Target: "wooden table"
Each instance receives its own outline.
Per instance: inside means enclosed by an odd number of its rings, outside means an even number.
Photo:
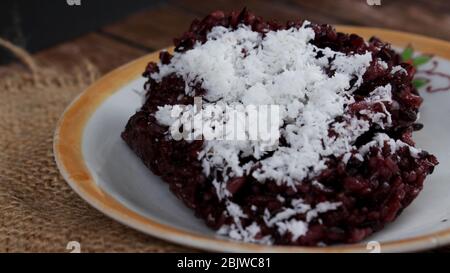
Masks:
[[[45,64],[65,69],[78,61],[79,56],[85,56],[97,66],[102,74],[115,68],[140,56],[167,46],[171,44],[173,38],[180,35],[194,18],[201,17],[214,10],[221,9],[227,11],[241,9],[245,6],[264,18],[285,21],[289,19],[304,18],[314,22],[379,27],[412,32],[446,40],[450,40],[450,4],[448,0],[435,0],[431,1],[423,0],[381,0],[381,6],[369,6],[365,0],[286,0],[280,1],[258,0],[243,1],[231,0],[217,0],[213,1],[199,0],[185,0],[183,1],[170,1],[148,10],[142,11],[116,23],[107,26],[99,30],[40,52],[35,55],[38,61]],[[433,251],[444,252],[445,248]],[[5,65],[0,71],[9,68]]]
[[[87,57],[97,65],[102,73],[106,72],[137,57],[170,45],[173,38],[179,36],[187,27],[194,18],[201,17],[214,10],[221,9],[227,11],[240,9],[245,6],[259,15],[269,19],[275,19],[282,22],[290,19],[305,18],[311,21],[323,23],[380,27],[412,32],[446,40],[450,40],[450,4],[448,0],[435,0],[431,1],[423,0],[381,0],[381,6],[369,6],[365,0],[284,0],[280,1],[258,0],[241,1],[233,0],[217,0],[213,1],[197,0],[188,0],[178,1],[174,0],[160,5],[154,8],[137,13],[121,21],[79,38],[38,53],[37,57],[41,60],[56,66],[65,66],[68,62],[77,60],[77,55],[82,55]]]

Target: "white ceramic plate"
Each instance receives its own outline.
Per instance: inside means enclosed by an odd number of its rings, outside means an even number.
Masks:
[[[237,242],[219,237],[178,200],[168,189],[168,185],[148,170],[119,137],[129,117],[140,107],[142,102],[139,94],[145,80],[139,76],[148,62],[157,60],[157,54],[151,54],[112,72],[90,87],[71,104],[62,117],[55,134],[54,148],[56,160],[63,176],[77,193],[89,203],[114,219],[148,234],[183,245],[214,251],[293,252],[365,252],[367,241],[378,241],[381,245],[381,251],[411,251],[436,247],[450,242],[450,184],[447,180],[450,176],[450,105],[450,90],[432,93],[421,90],[424,100],[421,112],[421,121],[426,127],[414,136],[418,146],[436,155],[440,163],[433,174],[426,179],[425,188],[416,200],[400,216],[396,221],[360,244],[323,247],[303,247],[267,246]],[[434,59],[439,63],[435,71],[450,73],[450,43],[405,33],[377,29],[340,27],[344,32],[354,32],[366,37],[375,35],[400,47],[410,43],[423,52],[440,55]],[[449,79],[438,75],[430,78],[432,87],[444,87],[450,84]],[[430,69],[432,64],[423,67],[422,70]]]

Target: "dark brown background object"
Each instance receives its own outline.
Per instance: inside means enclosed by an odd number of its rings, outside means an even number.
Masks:
[[[164,0],[135,0],[131,1],[115,0],[97,0],[93,1],[83,0],[4,0],[0,2],[0,36],[30,52],[35,52],[61,42],[72,39],[88,32],[94,31],[104,25],[120,19],[129,14],[144,8],[148,8]],[[6,62],[6,51],[2,51],[0,54]]]
[[[79,0],[5,0],[0,2],[0,36],[32,52],[47,48],[62,41],[66,42],[51,49],[51,55],[58,55],[58,48],[66,46],[76,46],[92,40],[82,53],[90,55],[102,53],[96,51],[101,47],[105,48],[116,43],[144,52],[149,52],[171,44],[173,38],[183,32],[194,18],[201,17],[214,10],[221,9],[226,11],[237,10],[247,7],[255,13],[268,19],[274,19],[282,22],[291,19],[302,18],[321,23],[354,25],[387,28],[412,32],[450,41],[450,2],[446,0],[379,0],[381,5],[368,5],[378,0],[280,0],[276,1],[264,0],[239,1],[235,0],[216,0],[212,1],[196,0],[99,0],[95,1]],[[66,3],[80,1],[80,5],[71,6]],[[126,14],[135,13],[121,20]],[[0,53],[0,61],[6,57]],[[108,64],[98,64],[103,66]]]

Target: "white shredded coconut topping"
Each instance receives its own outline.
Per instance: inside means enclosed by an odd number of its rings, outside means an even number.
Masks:
[[[259,181],[270,179],[292,185],[325,169],[326,156],[332,155],[339,156],[350,150],[352,142],[361,134],[369,129],[368,121],[349,119],[333,125],[339,136],[335,137],[328,136],[328,130],[335,117],[345,114],[346,106],[354,101],[350,93],[362,83],[362,77],[373,58],[370,53],[349,56],[329,49],[321,50],[308,42],[314,38],[314,32],[307,22],[299,29],[292,29],[268,32],[265,37],[245,26],[232,30],[222,27],[214,27],[208,35],[208,41],[203,44],[198,43],[190,50],[181,54],[176,52],[169,65],[160,65],[160,72],[151,76],[156,80],[175,72],[186,81],[186,94],[193,94],[192,86],[199,82],[207,91],[204,99],[211,102],[250,105],[272,104],[280,105],[280,133],[290,146],[284,147],[270,145],[263,150],[259,141],[206,141],[203,151],[200,155],[206,173],[210,174],[210,169],[222,168],[226,177],[246,175],[252,166],[251,162],[245,166],[240,166],[239,157],[253,156],[256,160],[268,152],[273,152],[272,156],[259,162],[262,166],[251,174]],[[165,106],[156,113],[156,119],[165,125],[172,121],[167,116],[167,111],[172,106]],[[330,68],[335,71],[333,76],[329,77],[324,69]],[[322,51],[323,57],[316,59],[317,51]],[[350,87],[351,79],[356,79],[355,83]]]
[[[400,71],[405,74],[409,74],[408,73],[404,68],[399,65],[395,66],[394,66],[391,71],[391,74],[394,74]]]
[[[254,242],[271,243],[271,237],[255,238],[260,229],[256,222],[244,228],[240,220],[247,217],[238,205],[228,200],[231,195],[225,187],[230,178],[251,174],[258,182],[273,181],[294,187],[304,179],[313,178],[326,168],[327,156],[342,156],[345,163],[353,156],[361,160],[371,147],[386,141],[394,148],[408,144],[390,139],[387,135],[379,134],[372,141],[358,150],[353,144],[357,138],[370,129],[371,123],[377,123],[383,128],[392,122],[385,105],[392,102],[391,85],[381,86],[372,91],[367,99],[367,103],[380,103],[385,111],[381,114],[363,110],[360,118],[349,114],[347,107],[355,102],[352,93],[362,84],[362,77],[372,61],[371,53],[347,55],[327,48],[321,49],[310,43],[315,34],[307,21],[302,27],[268,32],[264,37],[246,26],[241,26],[234,30],[219,26],[212,28],[205,43],[198,43],[191,49],[182,53],[175,53],[169,65],[159,65],[159,72],[150,76],[157,81],[174,72],[186,82],[185,91],[186,95],[193,95],[193,85],[200,84],[207,92],[203,98],[206,104],[224,104],[229,106],[268,105],[280,105],[280,111],[277,129],[288,145],[264,145],[259,141],[252,140],[238,141],[205,140],[203,149],[199,155],[205,175],[210,175],[212,170],[221,170],[223,181],[213,180],[219,200],[225,200],[227,205],[226,214],[233,217],[234,224],[221,227],[219,232],[234,239]],[[307,233],[309,222],[325,212],[337,209],[340,204],[325,202],[318,204],[313,208],[301,200],[297,200],[276,215],[270,215],[267,209],[264,218],[268,227],[275,226],[281,235],[289,231],[294,241]],[[177,129],[196,118],[180,107],[165,105],[154,114],[159,123]],[[205,127],[213,127],[226,123],[226,119],[218,119],[216,123],[209,120]],[[299,221],[292,217],[300,213],[306,215],[306,221]],[[244,165],[239,160],[244,157],[255,158]],[[322,53],[322,58],[316,58],[318,52]],[[387,68],[387,63],[379,62],[382,66]],[[272,156],[260,158],[270,152]],[[395,66],[392,71],[402,69]],[[412,154],[417,152],[411,147]],[[330,129],[336,134],[329,134]]]
[[[369,152],[371,147],[375,147],[382,148],[386,142],[388,146],[389,146],[391,154],[395,153],[398,149],[404,147],[408,147],[410,152],[410,155],[415,158],[419,158],[419,154],[423,151],[422,150],[412,146],[400,140],[397,140],[393,139],[386,134],[384,133],[378,133],[374,136],[373,140],[359,148],[359,152],[361,155],[365,155]]]

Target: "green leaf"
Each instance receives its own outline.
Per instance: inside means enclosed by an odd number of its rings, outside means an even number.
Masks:
[[[419,56],[413,59],[413,65],[416,67],[420,66],[429,62],[432,58],[432,56],[428,55],[421,55],[423,56]]]
[[[428,80],[424,79],[414,79],[412,82],[413,86],[418,89],[425,86],[427,83],[428,85]]]
[[[411,45],[408,45],[403,51],[401,55],[402,61],[405,62],[411,59],[413,55],[414,51]]]

